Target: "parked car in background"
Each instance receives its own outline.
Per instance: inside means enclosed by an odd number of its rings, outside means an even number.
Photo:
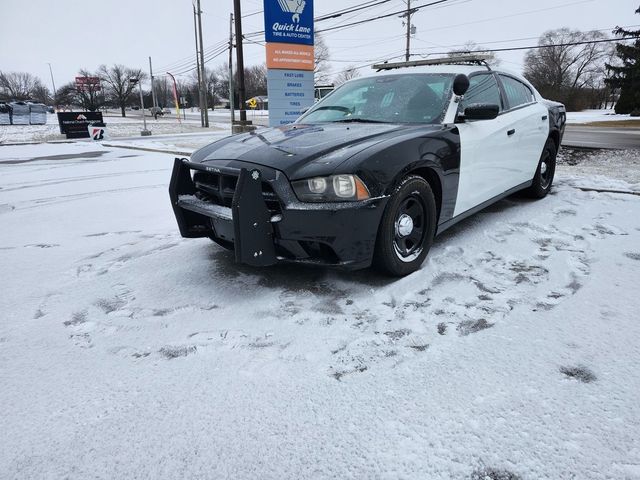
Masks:
[[[152,115],[156,120],[158,116],[162,117],[165,113],[161,107],[151,107],[150,110],[151,115]]]
[[[512,73],[491,70],[478,55],[459,58],[376,65],[377,73],[346,82],[287,127],[269,128],[221,139],[195,152],[190,159],[175,159],[170,186],[171,201],[182,237],[209,237],[220,245],[234,250],[236,261],[260,267],[286,261],[358,269],[374,264],[391,275],[406,275],[420,268],[436,235],[463,219],[514,192],[523,191],[532,198],[543,198],[552,187],[557,152],[563,135],[566,117],[564,105],[543,99],[527,79]]]
[[[335,90],[335,86],[331,84],[332,85],[316,85],[314,88],[314,97],[316,102],[317,102],[323,99],[323,98],[334,90]]]

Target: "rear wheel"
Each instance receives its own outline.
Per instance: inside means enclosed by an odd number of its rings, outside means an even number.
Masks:
[[[396,276],[405,276],[419,269],[432,245],[435,232],[437,214],[434,196],[430,186],[421,176],[408,176],[398,187],[386,206],[378,232],[374,260],[375,265],[384,272]]]
[[[544,147],[536,172],[532,181],[532,185],[523,192],[528,196],[534,198],[542,198],[547,195],[551,188],[555,172],[557,151],[555,143],[550,137]]]

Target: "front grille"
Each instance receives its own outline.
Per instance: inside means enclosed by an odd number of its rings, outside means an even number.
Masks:
[[[196,190],[196,197],[202,200],[226,207],[231,207],[238,179],[238,176],[226,174],[195,170],[193,177]],[[280,214],[282,210],[278,197],[269,183],[263,180],[262,185],[262,191],[263,197],[268,208],[272,215]]]

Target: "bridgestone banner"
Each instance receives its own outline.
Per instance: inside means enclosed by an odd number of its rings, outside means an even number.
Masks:
[[[61,133],[66,135],[69,138],[89,138],[90,134],[88,128],[90,126],[104,127],[105,126],[101,112],[58,112],[57,114],[60,130]]]

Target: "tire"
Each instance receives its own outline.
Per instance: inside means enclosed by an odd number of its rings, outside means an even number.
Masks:
[[[404,179],[391,197],[386,207],[379,227],[374,255],[374,265],[380,270],[387,274],[394,276],[405,276],[419,269],[432,245],[435,233],[437,217],[436,202],[431,188],[427,181],[421,177],[412,175]]]
[[[214,235],[210,235],[208,238],[220,246],[230,251],[234,251],[234,247],[233,243],[220,239],[216,238]]]
[[[539,199],[543,198],[548,194],[551,189],[555,172],[557,150],[553,139],[548,138],[543,150],[534,176],[532,181],[532,185],[523,191],[526,196]]]

